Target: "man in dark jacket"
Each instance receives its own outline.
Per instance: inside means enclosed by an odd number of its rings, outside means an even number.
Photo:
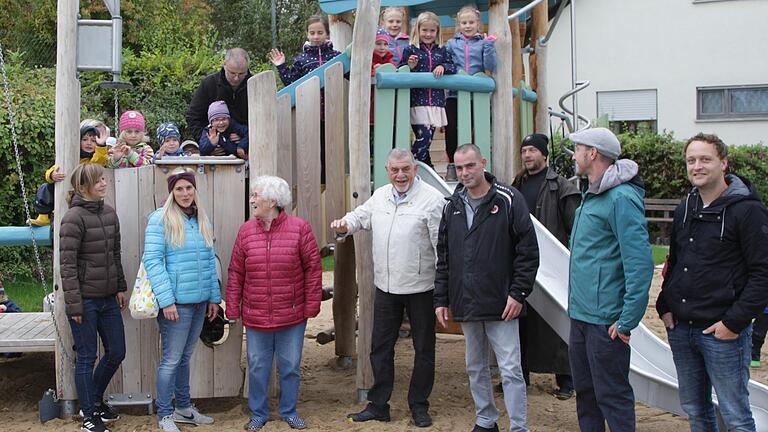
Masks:
[[[681,406],[688,416],[693,431],[717,430],[717,422],[711,398],[711,387],[715,389],[722,418],[728,430],[755,431],[755,425],[750,407],[748,389],[752,319],[762,312],[768,297],[768,212],[747,181],[727,172],[727,147],[717,136],[700,133],[687,141],[685,151],[687,174],[693,187],[687,197],[675,211],[668,262],[664,282],[655,306],[667,329],[669,341],[677,371]]]
[[[545,134],[532,134],[524,138],[521,147],[521,154],[524,167],[524,171],[515,178],[512,185],[523,194],[530,212],[567,248],[575,213],[581,201],[580,193],[574,185],[547,166],[548,145],[549,141]],[[567,345],[538,313],[532,308],[527,308],[527,315],[520,318],[520,334],[522,353],[522,368],[526,383],[530,383],[529,372],[546,373],[554,373],[558,387],[556,397],[562,400],[569,399],[573,394],[573,384],[570,372]]]
[[[237,123],[248,126],[247,80],[252,76],[248,69],[249,57],[246,51],[241,48],[231,48],[225,53],[223,66],[221,70],[205,77],[193,96],[186,114],[186,118],[189,136],[199,139],[202,129],[209,126],[207,114],[208,108],[212,102],[222,100],[226,102],[231,116]]]
[[[510,420],[510,431],[526,431],[526,390],[520,363],[520,348],[517,318],[523,310],[526,297],[531,293],[539,263],[538,244],[525,200],[516,189],[498,182],[494,176],[485,172],[487,161],[483,159],[478,147],[472,144],[464,144],[457,149],[454,160],[460,183],[444,208],[439,230],[437,251],[438,255],[434,297],[435,313],[441,325],[446,326],[450,305],[454,320],[461,323],[466,343],[466,364],[477,417],[473,432],[498,431],[497,421],[499,416],[493,400],[487,346],[491,346],[496,356],[503,383],[505,404]]]

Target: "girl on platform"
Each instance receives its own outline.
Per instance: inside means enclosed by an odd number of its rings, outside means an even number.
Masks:
[[[149,139],[145,132],[145,121],[143,116],[139,111],[131,110],[123,113],[120,118],[119,123],[120,134],[119,134],[116,145],[108,149],[108,168],[117,168],[138,167],[150,164],[153,162],[154,157],[152,148],[148,145]]]
[[[486,36],[480,33],[480,11],[473,6],[464,6],[457,14],[456,24],[459,30],[452,39],[447,42],[446,46],[458,70],[462,70],[470,76],[480,72],[490,75],[495,71],[496,61],[495,38],[491,36]],[[457,129],[457,92],[450,91],[446,103],[446,111],[448,123],[445,129],[445,140],[447,156],[449,162],[446,179],[450,181],[457,181],[453,158],[458,144]]]
[[[395,64],[399,64],[402,57],[402,52],[409,44],[409,36],[402,31],[405,18],[405,11],[400,7],[386,7],[382,13],[381,20],[381,26],[377,31],[377,35],[386,35],[388,38],[389,49],[393,56],[393,60]]]
[[[205,212],[199,203],[194,170],[187,168],[175,168],[167,178],[169,195],[163,207],[158,209],[149,216],[145,234],[145,248],[143,262],[160,310],[157,318],[160,330],[162,355],[157,372],[157,394],[156,403],[160,429],[166,432],[179,432],[176,422],[197,425],[213,423],[213,418],[200,413],[192,403],[190,396],[190,359],[198,342],[205,318],[213,320],[218,313],[221,294],[216,268],[215,253],[213,247],[213,231]],[[175,398],[175,410],[172,402]]]
[[[103,423],[118,420],[119,415],[104,403],[104,393],[108,384],[125,357],[125,336],[121,311],[126,305],[125,292],[127,288],[121,261],[120,225],[115,210],[103,202],[108,189],[103,167],[93,162],[77,165],[70,176],[72,188],[68,199],[70,207],[62,219],[60,231],[60,268],[66,311],[76,350],[75,385],[83,419],[82,430],[94,432],[109,432]],[[102,357],[95,368],[99,343],[99,338],[103,345]]]
[[[439,19],[433,12],[423,12],[418,16],[411,35],[411,44],[404,50],[400,65],[408,65],[412,72],[431,72],[437,80],[445,74],[456,74],[456,68],[448,51],[442,44],[442,36]],[[412,128],[416,137],[412,147],[412,151],[416,159],[432,166],[429,149],[436,128],[445,126],[447,122],[445,107],[445,91],[441,89],[415,88],[410,91],[410,117]]]

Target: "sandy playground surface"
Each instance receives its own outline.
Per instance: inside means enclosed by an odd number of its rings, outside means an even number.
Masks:
[[[392,421],[388,423],[371,422],[362,424],[351,424],[345,420],[346,414],[360,410],[364,405],[355,402],[355,370],[337,370],[332,367],[334,356],[333,344],[319,345],[313,339],[314,335],[332,324],[331,301],[323,302],[321,316],[310,321],[307,328],[302,369],[302,385],[298,410],[305,418],[311,431],[392,431],[423,430],[413,426],[407,406],[406,395],[413,358],[409,339],[401,339],[397,345],[395,389],[392,400]],[[54,361],[51,353],[30,353],[18,359],[0,360],[0,408],[3,420],[0,429],[9,432],[32,431],[80,431],[80,420],[54,420],[42,425],[38,421],[37,404],[44,391],[55,384]],[[438,335],[436,381],[431,399],[431,411],[434,421],[432,431],[470,431],[474,423],[474,410],[464,366],[464,344],[461,336]],[[578,431],[575,400],[559,401],[552,395],[555,385],[551,375],[532,374],[532,384],[528,390],[528,420],[530,431]],[[212,426],[181,426],[182,431],[240,431],[248,418],[247,400],[240,398],[195,400],[200,411],[213,416],[217,422]],[[686,419],[637,403],[637,431],[676,432],[688,429]],[[123,409],[121,419],[112,426],[112,431],[157,431],[156,418],[147,416],[144,408]],[[659,288],[658,274],[651,290],[651,303],[644,319],[645,323],[664,339],[663,327],[652,306]],[[273,400],[271,420],[263,431],[287,431],[291,429],[275,414],[276,408]],[[768,366],[750,372],[755,379],[768,384]],[[498,394],[496,402],[501,412],[501,427],[508,426],[502,398]]]

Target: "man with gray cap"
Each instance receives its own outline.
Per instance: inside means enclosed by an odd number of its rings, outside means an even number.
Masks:
[[[611,431],[633,432],[635,427],[634,395],[628,379],[630,358],[630,331],[639,324],[648,304],[648,292],[653,272],[653,263],[644,214],[644,186],[638,175],[638,165],[633,161],[619,158],[621,147],[615,135],[606,128],[593,128],[571,134],[569,138],[575,145],[574,159],[578,175],[589,179],[582,189],[582,203],[576,212],[571,238],[571,252],[568,313],[571,320],[569,355],[576,395],[579,424],[582,431],[604,431],[606,421]]]

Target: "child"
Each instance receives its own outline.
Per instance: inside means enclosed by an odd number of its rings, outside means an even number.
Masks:
[[[453,61],[457,67],[463,70],[469,75],[473,75],[479,72],[484,72],[489,75],[496,69],[496,54],[494,42],[495,38],[491,36],[486,37],[479,33],[480,27],[480,12],[474,6],[465,6],[457,13],[457,26],[460,30],[454,37],[447,42],[446,47],[451,54]],[[457,101],[455,92],[450,92],[446,104],[446,111],[448,124],[445,130],[446,150],[449,162],[446,179],[450,181],[456,181],[456,174],[453,162],[453,156],[458,144],[457,129]]]
[[[271,61],[277,68],[282,82],[287,86],[323,64],[334,57],[338,56],[340,52],[334,50],[331,42],[329,41],[330,33],[328,21],[326,17],[318,15],[311,15],[306,23],[306,29],[308,42],[303,47],[303,53],[295,58],[292,66],[288,66],[285,62],[285,56],[279,49],[272,49],[269,55]]]
[[[200,152],[198,143],[192,140],[185,140],[181,145],[182,150],[187,154],[190,156],[199,156]]]
[[[110,136],[111,132],[110,128],[106,126],[106,124],[99,120],[93,119],[83,119],[80,124],[80,128],[83,128],[85,126],[91,126],[95,128],[99,132],[98,137],[96,141],[98,146],[110,146],[109,139],[117,141],[112,137]],[[106,162],[106,152],[105,154],[105,164]]]
[[[120,133],[116,145],[108,149],[109,160],[107,166],[109,168],[116,168],[139,167],[153,163],[154,154],[152,149],[147,143],[149,139],[145,132],[145,121],[143,116],[139,111],[131,110],[123,113],[120,118],[119,123]]]
[[[435,77],[439,79],[443,74],[454,74],[457,70],[448,51],[441,44],[442,38],[439,19],[433,12],[423,12],[418,16],[411,35],[411,44],[403,52],[400,66],[407,64],[412,72],[432,72]],[[429,149],[436,128],[445,126],[447,122],[445,108],[445,91],[437,89],[416,88],[411,90],[410,97],[411,102],[410,119],[416,139],[413,144],[412,151],[416,159],[432,166]]]
[[[169,123],[163,123],[157,128],[156,133],[157,141],[160,146],[158,150],[154,155],[154,160],[162,159],[165,156],[188,156],[189,154],[184,152],[180,145],[181,137],[178,127],[176,124],[168,122]]]
[[[209,105],[208,112],[208,118],[210,125],[202,130],[199,141],[200,156],[220,156],[235,155],[242,159],[247,159],[247,153],[249,145],[248,134],[248,128],[238,123],[231,119],[227,105],[224,101],[215,101]]]
[[[409,38],[407,34],[402,32],[402,26],[405,16],[404,10],[400,7],[386,7],[382,13],[381,20],[381,27],[377,30],[377,34],[385,35],[389,36],[388,45],[389,43],[389,49],[393,54],[393,60],[395,64],[401,63],[402,52],[409,44]]]
[[[36,219],[29,221],[33,226],[45,226],[51,224],[50,215],[53,210],[53,190],[55,183],[62,181],[66,178],[66,173],[61,170],[59,166],[53,165],[45,173],[45,183],[40,186],[36,194],[35,207],[39,213]],[[100,144],[101,135],[97,128],[89,124],[81,123],[80,132],[80,163],[94,163],[103,166],[107,164],[107,148],[103,140]]]

